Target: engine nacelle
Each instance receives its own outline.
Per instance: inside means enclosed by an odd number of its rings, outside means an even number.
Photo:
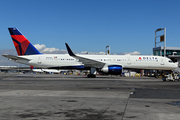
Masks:
[[[122,66],[120,65],[108,65],[110,66],[106,66],[101,69],[101,71],[108,74],[119,75],[122,73]]]

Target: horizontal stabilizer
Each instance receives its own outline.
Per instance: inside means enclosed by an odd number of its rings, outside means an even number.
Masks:
[[[1,55],[11,60],[17,61],[17,60],[30,61],[30,59],[23,58],[18,56],[8,55]]]

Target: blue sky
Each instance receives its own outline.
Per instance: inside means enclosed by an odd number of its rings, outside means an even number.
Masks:
[[[12,49],[14,47],[7,28],[10,27],[17,27],[26,37],[32,44],[43,44],[50,48],[54,47],[58,49],[65,49],[65,43],[69,44],[73,51],[79,52],[83,51],[94,52],[104,52],[106,44],[111,46],[111,53],[120,53],[137,51],[143,54],[151,55],[154,44],[155,29],[166,27],[167,31],[167,46],[172,47],[180,47],[180,41],[179,37],[180,29],[180,0],[1,0],[0,3],[0,41],[1,39],[0,49]],[[159,45],[163,46],[163,44],[159,44]]]

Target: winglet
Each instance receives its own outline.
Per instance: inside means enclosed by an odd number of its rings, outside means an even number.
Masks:
[[[72,51],[68,44],[66,43],[65,43],[68,53],[70,56],[75,56],[75,55]]]

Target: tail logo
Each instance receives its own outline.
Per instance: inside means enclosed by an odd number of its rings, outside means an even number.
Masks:
[[[41,54],[30,42],[26,39],[24,35],[23,35],[15,28],[8,28],[10,33],[15,47],[18,55],[30,55],[37,54]]]

